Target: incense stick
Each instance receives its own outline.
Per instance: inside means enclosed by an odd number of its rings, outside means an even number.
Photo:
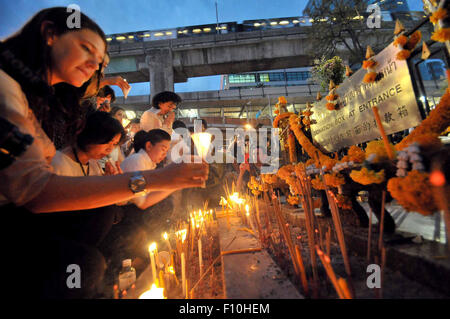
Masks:
[[[382,200],[381,211],[380,230],[378,245],[378,251],[381,252],[381,250],[383,243],[383,238],[384,224],[385,206],[385,202],[386,192],[384,189],[382,192]]]
[[[367,260],[368,264],[370,262],[371,250],[371,240],[372,222],[372,211],[370,207],[369,209],[369,221],[368,238],[367,255]]]

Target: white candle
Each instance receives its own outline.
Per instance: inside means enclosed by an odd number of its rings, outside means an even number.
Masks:
[[[198,247],[199,257],[199,261],[200,275],[202,275],[203,264],[202,257],[202,242],[200,237],[198,240]]]
[[[182,275],[182,291],[183,295],[186,295],[186,287],[185,270],[185,257],[184,252],[181,253],[181,257]]]
[[[154,242],[149,246],[149,250],[150,256],[152,269],[153,281],[156,285],[157,280],[156,273],[155,253],[156,249],[156,243]]]

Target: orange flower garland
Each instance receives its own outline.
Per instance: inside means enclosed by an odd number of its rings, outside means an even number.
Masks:
[[[295,143],[295,137],[291,130],[290,132],[289,130],[288,137],[288,141],[289,155],[289,159],[291,163],[293,163],[297,162],[297,157]]]
[[[317,190],[325,190],[325,186],[324,182],[320,179],[320,176],[316,176],[315,178],[311,180],[311,183],[314,189],[315,188]]]
[[[421,135],[428,134],[433,134],[437,136],[443,131],[447,128],[450,123],[450,90],[447,89],[436,108],[431,111],[427,118],[399,143],[395,146],[398,151],[404,148],[408,145],[417,140]]]
[[[370,83],[374,82],[377,76],[377,73],[375,72],[369,72],[364,76],[363,81],[365,83]]]
[[[376,156],[374,160],[373,159],[373,163],[377,163],[390,160],[388,155],[383,141],[379,140],[375,140],[368,143],[366,148],[365,151],[365,155],[368,159],[371,154],[375,154]],[[395,155],[395,149],[393,145],[389,143],[389,145]]]
[[[409,211],[417,212],[425,216],[433,214],[438,208],[434,199],[432,191],[433,189],[429,182],[429,174],[424,172],[420,172],[416,170],[413,170],[408,173],[406,177],[398,177],[390,179],[387,184],[387,188],[394,199],[396,199],[399,204]]]
[[[288,118],[295,113],[289,112],[285,113],[279,115],[275,118],[273,122],[273,126],[274,128],[278,128],[279,124],[280,121],[284,119]]]
[[[261,174],[261,178],[264,183],[269,184],[273,184],[277,183],[278,179],[277,175],[275,174]]]
[[[290,186],[291,190],[292,191],[296,194],[298,194],[298,192],[296,182],[296,177],[292,176],[292,174],[295,170],[294,166],[290,164],[282,166],[279,170],[278,169],[277,175],[282,179]]]
[[[331,158],[322,153],[319,149],[315,147],[307,137],[306,137],[301,129],[301,124],[299,123],[300,119],[297,115],[291,115],[289,118],[290,129],[294,132],[296,138],[299,143],[311,158],[316,159],[318,155],[320,162],[323,163],[327,160],[331,160]]]
[[[436,24],[438,21],[446,18],[448,13],[446,9],[444,8],[440,8],[434,12],[430,17],[430,22],[433,22],[431,23]]]
[[[431,39],[435,41],[440,42],[450,41],[450,28],[441,28],[433,33],[431,37]]]
[[[344,210],[348,210],[352,209],[352,204],[350,198],[346,196],[341,194],[337,194],[336,197],[336,202],[339,208],[343,209]]]
[[[401,35],[399,36],[394,40],[393,44],[396,48],[399,45],[403,47],[404,46],[405,46],[408,41],[408,37],[405,36],[405,35]]]
[[[348,151],[348,161],[352,161],[356,163],[360,163],[364,162],[365,158],[365,152],[360,148],[354,145],[350,147]],[[343,161],[345,160],[340,160]]]
[[[332,187],[336,187],[336,188],[341,185],[345,184],[345,178],[341,174],[333,172],[332,174],[324,174],[324,178],[325,184]]]
[[[294,206],[299,204],[299,200],[298,196],[295,196],[289,195],[287,201],[290,205]]]
[[[370,46],[367,46],[366,55],[366,59],[367,60],[363,61],[363,67],[365,64],[367,70],[368,70],[367,74],[364,76],[363,81],[365,83],[371,83],[375,81],[377,76],[377,74],[374,69],[375,66],[376,68],[377,63],[373,58],[375,55],[373,51]]]
[[[363,167],[360,171],[352,170],[350,174],[350,177],[356,182],[363,185],[367,185],[375,183],[378,184],[382,183],[385,179],[384,173],[384,169],[378,172],[372,171],[374,170],[369,170],[365,167]]]
[[[420,30],[416,30],[409,38],[408,41],[404,47],[407,50],[412,51],[420,41],[422,37],[421,32]]]

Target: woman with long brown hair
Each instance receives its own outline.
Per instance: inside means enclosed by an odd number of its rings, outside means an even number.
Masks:
[[[187,164],[171,165],[159,170],[137,172],[111,176],[70,177],[54,175],[50,162],[55,153],[54,142],[63,136],[75,138],[76,132],[82,129],[84,114],[79,104],[88,86],[95,84],[91,82],[93,78],[101,79],[102,66],[107,49],[105,35],[95,22],[80,12],[80,28],[71,28],[66,24],[70,13],[63,7],[41,10],[15,34],[0,43],[0,116],[16,126],[23,133],[31,135],[34,140],[27,150],[11,164],[0,171],[0,210],[2,214],[2,224],[15,231],[12,238],[2,231],[4,253],[15,261],[15,275],[12,287],[22,291],[25,287],[35,295],[49,297],[71,297],[91,296],[102,277],[101,266],[91,260],[100,259],[96,251],[87,251],[75,243],[62,245],[57,239],[49,238],[39,230],[40,213],[88,209],[110,205],[128,200],[142,192],[177,189],[200,186],[207,176],[208,168],[206,164]],[[81,270],[81,288],[71,288],[67,281],[67,266],[78,263]],[[72,256],[89,256],[76,259]]]

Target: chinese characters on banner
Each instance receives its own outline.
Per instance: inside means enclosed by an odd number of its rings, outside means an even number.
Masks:
[[[326,98],[314,104],[312,118],[318,122],[310,127],[314,141],[319,144],[328,151],[336,151],[342,148],[379,138],[380,136],[371,107],[377,106],[387,135],[417,126],[421,122],[421,118],[406,61],[396,60],[395,56],[399,49],[391,44],[373,58],[379,63],[375,72],[383,72],[383,78],[378,82],[367,84],[362,81],[367,71],[363,69],[359,70],[341,84],[336,91],[339,96],[338,102],[342,105],[338,111],[330,111],[325,108]]]

